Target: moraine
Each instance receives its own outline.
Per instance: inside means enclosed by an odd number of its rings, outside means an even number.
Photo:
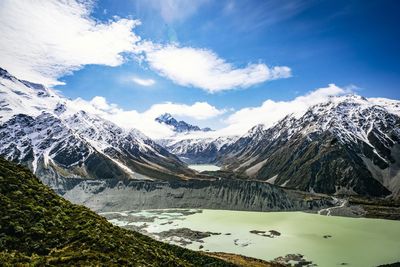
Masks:
[[[304,255],[303,259],[313,263],[305,266],[341,266],[375,266],[400,261],[400,222],[380,219],[351,218],[328,216],[298,212],[257,212],[214,210],[189,210],[176,209],[172,210],[156,210],[100,213],[113,223],[126,228],[139,230],[163,241],[180,245],[196,250],[233,253],[263,259],[269,261],[292,254]],[[200,239],[193,240],[193,230],[205,236]]]

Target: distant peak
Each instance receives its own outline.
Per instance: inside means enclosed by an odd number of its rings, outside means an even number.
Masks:
[[[205,132],[212,131],[212,129],[208,127],[204,128],[203,129],[197,126],[193,125],[190,124],[184,121],[178,121],[169,113],[165,113],[154,119],[157,121],[157,122],[171,126],[172,126],[174,131],[180,133],[196,131],[201,131]]]
[[[161,115],[155,119],[157,122],[162,123],[169,125],[174,125],[178,123],[178,122],[175,118],[174,119],[170,113],[165,113]]]
[[[171,119],[174,119],[170,113],[165,113],[156,118],[157,122],[159,120],[163,122]]]

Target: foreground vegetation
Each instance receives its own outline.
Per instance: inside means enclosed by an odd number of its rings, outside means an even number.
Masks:
[[[125,266],[234,266],[224,261],[204,254],[179,247],[159,242],[141,234],[114,226],[98,215],[83,206],[74,205],[55,194],[52,190],[42,184],[28,169],[0,158],[0,266],[28,265],[41,266],[45,265],[86,266],[90,265]]]

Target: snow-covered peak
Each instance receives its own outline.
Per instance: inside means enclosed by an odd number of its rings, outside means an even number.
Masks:
[[[165,124],[172,127],[174,132],[179,133],[200,132],[198,131],[205,132],[212,131],[209,127],[203,128],[197,127],[199,126],[192,125],[184,121],[178,121],[169,113],[165,113],[154,119],[161,124]]]
[[[364,143],[369,143],[367,136],[374,129],[379,129],[383,127],[393,127],[399,112],[400,101],[378,98],[380,99],[369,99],[355,94],[330,97],[329,100],[315,105],[311,107],[302,115],[296,114],[289,115],[268,128],[263,125],[258,125],[249,130],[243,137],[255,140],[267,139],[274,140],[280,138],[289,139],[296,134],[309,135],[315,133],[320,133],[325,131],[329,131],[336,135],[342,142],[356,142],[361,139]]]
[[[373,104],[384,107],[387,111],[398,116],[400,116],[400,102],[399,100],[395,100],[384,98],[368,98],[368,101]]]
[[[90,103],[82,100],[71,100],[64,97],[52,89],[36,84],[20,80],[11,75],[6,71],[0,68],[0,155],[12,160],[21,162],[32,168],[34,172],[47,177],[56,178],[60,175],[67,177],[103,177],[108,178],[125,177],[141,179],[148,174],[158,178],[163,178],[165,173],[173,175],[178,173],[191,174],[183,163],[149,138],[136,129],[125,129],[104,118],[104,112],[98,109]]]
[[[347,192],[360,194],[387,195],[391,192],[395,196],[400,195],[399,176],[398,165],[400,161],[398,150],[400,135],[400,118],[397,114],[400,101],[385,99],[370,99],[355,95],[345,95],[328,98],[328,100],[310,107],[301,114],[290,114],[270,127],[258,126],[251,129],[248,133],[226,148],[219,161],[227,168],[241,172],[256,178],[265,180],[283,186],[304,190],[342,194]]]
[[[171,120],[175,120],[174,119],[170,113],[165,113],[156,118],[157,121],[163,122],[165,123]]]
[[[116,144],[120,143],[124,140],[130,140],[132,146],[134,146],[142,152],[153,151],[152,147],[145,143],[151,140],[136,129],[128,130],[119,127],[113,123],[103,119],[97,115],[91,114],[84,111],[80,111],[65,119],[66,124],[83,138],[90,141],[90,143],[101,151],[111,147],[115,148]]]
[[[11,75],[3,69],[0,69],[0,122],[5,122],[13,116],[17,114],[26,114],[32,116],[39,116],[42,112],[55,113],[56,105],[66,105],[71,101],[63,97],[53,90],[45,87],[43,85],[31,83],[27,81],[20,80]],[[75,110],[70,112],[77,112]]]
[[[381,98],[366,98],[362,96],[355,94],[349,94],[347,95],[335,96],[331,96],[328,101],[313,106],[308,110],[314,110],[314,113],[318,109],[332,109],[334,108],[338,110],[343,109],[365,109],[373,107],[379,107],[386,110],[387,112],[392,113],[398,115],[400,114],[400,101],[391,99]]]
[[[241,137],[241,138],[246,139],[251,139],[255,142],[263,139],[264,137],[265,139],[265,132],[267,128],[264,124],[258,124],[252,128],[242,136]]]
[[[104,119],[101,115],[103,111],[99,110],[88,102],[85,102],[79,99],[74,101],[67,98],[58,93],[54,90],[43,86],[43,85],[31,83],[27,81],[20,80],[11,75],[5,70],[0,68],[0,123],[7,121],[13,116],[19,114],[25,114],[34,117],[38,116],[44,112],[51,114],[58,118],[72,122],[72,118],[81,117],[82,120],[90,117],[94,123],[96,117],[98,121],[96,127],[100,127],[102,125],[113,124],[116,128],[116,125]],[[144,134],[135,129],[131,129],[131,133],[142,139],[148,139]]]

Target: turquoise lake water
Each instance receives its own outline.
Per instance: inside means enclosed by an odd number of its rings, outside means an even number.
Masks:
[[[266,260],[272,260],[280,256],[284,256],[288,254],[302,254],[308,260],[320,266],[350,266],[365,267],[396,262],[400,261],[400,221],[396,221],[376,219],[336,217],[298,212],[257,212],[214,210],[199,210],[193,214],[180,213],[179,210],[152,210],[148,211],[134,211],[135,216],[150,217],[157,217],[153,222],[137,221],[130,224],[145,226],[145,230],[153,234],[170,229],[185,228],[204,232],[208,231],[222,233],[202,239],[204,243],[194,242],[185,246],[198,251],[202,245],[202,251],[225,252],[234,253]],[[282,235],[272,238],[258,235],[249,232],[253,230],[264,231],[276,230]],[[130,225],[129,221],[124,220],[130,212],[124,212],[118,219],[109,220],[117,225],[123,226]],[[174,238],[170,238],[167,242],[174,243]]]

